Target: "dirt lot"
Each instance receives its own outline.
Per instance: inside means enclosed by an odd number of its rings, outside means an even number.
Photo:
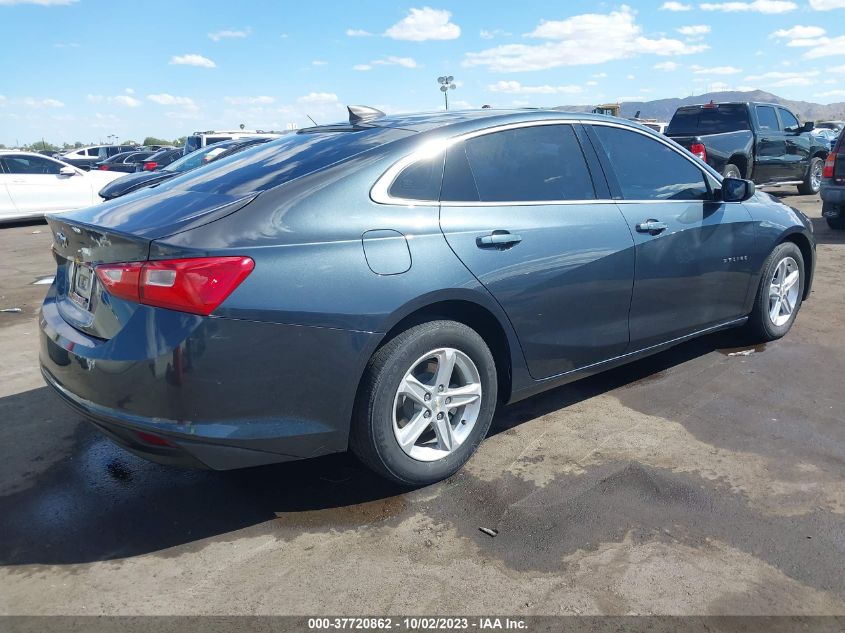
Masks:
[[[0,313],[0,614],[347,614],[372,613],[415,614],[845,614],[845,416],[842,381],[845,370],[845,234],[832,234],[819,218],[819,198],[793,196],[789,190],[783,197],[815,218],[819,261],[813,295],[785,340],[759,347],[740,347],[732,334],[713,335],[629,366],[550,392],[499,412],[490,438],[461,474],[441,484],[404,494],[382,483],[345,456],[231,473],[183,471],[149,464],[113,446],[45,389],[37,369],[35,311],[46,286],[30,285],[41,275],[51,275],[50,234],[42,223],[0,229],[0,308],[21,307],[21,313]],[[498,529],[496,537],[485,536],[478,527]]]

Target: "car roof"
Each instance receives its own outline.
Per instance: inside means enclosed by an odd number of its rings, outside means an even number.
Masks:
[[[52,156],[48,156],[37,152],[33,152],[22,150],[5,150],[0,150],[0,156],[6,155],[25,156],[38,157],[42,158],[46,158],[65,164],[59,159],[55,158]]]

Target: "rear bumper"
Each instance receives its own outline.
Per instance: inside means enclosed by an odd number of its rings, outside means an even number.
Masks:
[[[122,446],[153,461],[223,470],[311,457],[346,450],[353,404],[361,372],[377,339],[376,334],[325,328],[294,326],[219,318],[205,318],[141,306],[119,334],[107,341],[86,336],[63,321],[56,308],[54,287],[48,294],[40,314],[40,362],[45,380],[64,400]]]
[[[845,185],[836,185],[823,182],[821,188],[820,193],[823,203],[823,208],[822,213],[824,217],[836,218],[845,216]]]

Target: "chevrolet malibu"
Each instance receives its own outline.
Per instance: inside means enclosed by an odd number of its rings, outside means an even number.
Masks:
[[[229,469],[311,457],[350,449],[379,474],[405,485],[424,485],[452,475],[469,459],[487,433],[496,407],[668,348],[702,334],[742,326],[763,341],[786,335],[811,287],[816,249],[808,218],[741,180],[723,177],[670,140],[638,124],[605,116],[543,111],[479,111],[393,116],[353,105],[348,123],[308,128],[119,199],[49,219],[58,271],[40,312],[41,365],[45,379],[63,399],[126,449],[163,463]]]

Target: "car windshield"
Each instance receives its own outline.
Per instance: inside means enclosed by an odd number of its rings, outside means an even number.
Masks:
[[[672,118],[667,130],[667,134],[715,134],[749,129],[746,106],[739,104],[734,105],[720,105],[685,108],[679,109]]]

